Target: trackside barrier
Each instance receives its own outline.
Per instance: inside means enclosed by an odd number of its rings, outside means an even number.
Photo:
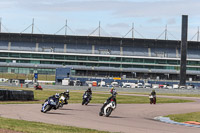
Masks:
[[[33,91],[16,90],[11,90],[1,89],[0,92],[0,101],[11,101],[9,100],[18,101],[25,101],[34,100],[34,95]]]

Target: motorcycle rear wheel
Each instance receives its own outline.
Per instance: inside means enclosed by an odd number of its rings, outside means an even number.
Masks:
[[[156,104],[156,99],[154,99],[153,102],[153,104]]]
[[[91,101],[88,101],[84,104],[87,105],[89,105],[87,104]]]

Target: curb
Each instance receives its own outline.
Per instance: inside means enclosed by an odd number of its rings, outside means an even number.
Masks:
[[[172,120],[168,117],[158,116],[159,117],[155,117],[154,120],[155,120],[166,123],[179,125],[191,127],[195,127],[200,128],[200,125],[195,125],[184,123],[176,122]]]

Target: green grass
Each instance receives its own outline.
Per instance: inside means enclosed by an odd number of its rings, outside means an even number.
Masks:
[[[0,128],[4,129],[8,129],[21,132],[32,133],[65,133],[109,133],[104,131],[99,131],[91,129],[81,128],[69,126],[64,126],[49,124],[37,122],[33,122],[21,120],[17,120],[13,119],[5,118],[0,117]]]
[[[34,78],[34,74],[22,74],[8,73],[0,73],[0,78],[13,79],[25,79],[32,80]],[[38,80],[53,81],[55,81],[55,75],[47,75],[39,74],[38,76]]]
[[[157,94],[160,95],[173,96],[187,97],[200,97],[200,94],[164,94],[160,93],[162,94]]]
[[[170,93],[157,93],[157,95],[170,96],[174,96],[187,97],[200,97],[200,94],[176,94],[172,93],[174,94]],[[142,92],[119,92],[122,94],[135,94],[148,95],[151,93],[149,92],[150,93]]]
[[[170,117],[170,119],[175,121],[180,122],[193,121],[200,122],[200,112],[191,112],[193,113],[179,114],[175,114],[166,116],[166,117]]]
[[[39,90],[30,89],[22,88],[16,88],[14,89],[32,90],[34,93],[34,97],[35,101],[10,101],[0,102],[0,104],[21,104],[26,103],[30,104],[35,103],[43,103],[45,99],[46,99],[50,96],[55,94],[56,93],[60,93],[64,91],[62,90],[44,89],[43,91]],[[117,94],[117,103],[122,104],[140,104],[149,103],[149,99],[147,94],[147,96],[136,96],[124,95],[120,95],[120,91],[118,96]],[[71,91],[70,94],[70,98],[69,103],[81,103],[82,101],[82,96],[84,92],[85,91]],[[112,95],[108,94],[102,94],[96,93],[93,91],[92,99],[91,103],[104,103],[106,99],[110,96]],[[192,102],[194,101],[188,100],[179,99],[163,98],[157,98],[157,103],[179,103],[188,102]],[[14,88],[8,87],[5,89],[12,89]]]

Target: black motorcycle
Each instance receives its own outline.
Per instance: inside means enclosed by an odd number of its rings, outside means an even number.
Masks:
[[[86,105],[90,102],[91,98],[91,95],[87,93],[84,93],[83,96],[82,105],[86,104],[84,105]]]

